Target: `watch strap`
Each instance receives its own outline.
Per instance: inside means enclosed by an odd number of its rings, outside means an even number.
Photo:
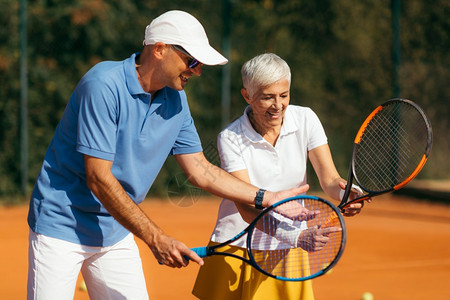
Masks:
[[[267,191],[264,189],[259,189],[256,194],[255,199],[255,208],[261,210],[264,208],[262,205],[263,200],[265,191]]]

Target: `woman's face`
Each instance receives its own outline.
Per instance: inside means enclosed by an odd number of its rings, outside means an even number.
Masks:
[[[241,93],[248,104],[251,106],[253,114],[252,118],[252,122],[256,123],[256,130],[260,129],[265,130],[277,127],[281,127],[285,112],[290,100],[290,93],[289,95],[290,84],[287,79],[282,79],[266,87],[259,88],[253,95],[249,95],[246,89],[242,89]]]

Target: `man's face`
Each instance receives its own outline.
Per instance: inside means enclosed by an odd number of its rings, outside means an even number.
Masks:
[[[202,63],[199,64],[193,68],[188,67],[190,62],[192,58],[182,52],[176,50],[173,46],[167,45],[169,47],[167,55],[166,74],[166,85],[176,90],[183,90],[189,79],[190,78],[195,75],[200,77],[202,70]]]

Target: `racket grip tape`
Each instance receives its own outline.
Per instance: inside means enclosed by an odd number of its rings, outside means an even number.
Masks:
[[[191,248],[192,251],[196,252],[196,254],[202,258],[208,256],[207,253],[207,247],[197,247],[195,248]],[[185,260],[190,260],[190,259],[187,255],[183,256]],[[162,265],[162,263],[158,261],[159,264]]]
[[[192,251],[196,252],[196,254],[202,258],[206,257],[207,255],[208,257],[207,251],[207,247],[197,247],[195,248],[191,248]]]
[[[197,248],[192,248],[190,249],[196,253],[196,254],[202,258],[206,257],[207,255],[208,257],[207,251],[207,247],[195,247]],[[189,257],[185,255],[184,257],[186,260],[190,260],[190,258]]]

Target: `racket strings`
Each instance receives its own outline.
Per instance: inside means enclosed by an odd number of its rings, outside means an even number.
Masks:
[[[406,150],[405,155],[398,155],[393,158],[391,154],[379,150],[390,148],[398,149],[403,148],[400,142],[391,145],[375,142],[367,138],[367,145],[364,146],[365,153],[358,151],[358,158],[367,156],[376,157],[377,161],[373,159],[369,160],[365,158],[356,161],[358,166],[357,170],[371,170],[370,177],[365,177],[361,176],[365,174],[360,171],[356,172],[359,178],[364,183],[360,183],[365,187],[373,187],[369,190],[381,189],[382,190],[386,187],[392,187],[399,183],[405,176],[399,171],[403,170],[405,174],[410,174],[408,167],[408,159],[414,156]],[[420,161],[420,156],[417,156],[413,161]],[[378,168],[374,168],[374,166],[379,166]],[[364,182],[364,178],[368,179]]]
[[[426,121],[420,112],[413,106],[404,102],[395,102],[384,107],[372,118],[365,129],[360,141],[355,147],[354,164],[354,170],[358,183],[368,191],[381,191],[389,189],[406,180],[415,170],[421,161],[427,146],[428,134],[428,130]]]
[[[259,220],[256,226],[257,230],[252,233],[249,249],[254,260],[259,267],[266,272],[274,276],[290,279],[304,278],[317,273],[329,266],[336,258],[340,252],[342,247],[344,237],[343,236],[342,225],[333,208],[324,202],[309,199],[305,199],[300,202],[296,202],[295,205],[287,206],[292,203],[287,202],[286,205],[282,205],[277,209],[284,214],[296,214],[300,205],[311,211],[319,212],[311,220],[301,220],[293,221],[276,212],[266,215]],[[323,231],[325,227],[330,228],[337,228],[341,230],[321,235],[326,236],[326,241],[318,251],[303,245],[313,245],[312,234],[308,235],[309,241],[302,236],[302,232],[307,230],[319,232]],[[337,219],[330,225],[330,219]]]

